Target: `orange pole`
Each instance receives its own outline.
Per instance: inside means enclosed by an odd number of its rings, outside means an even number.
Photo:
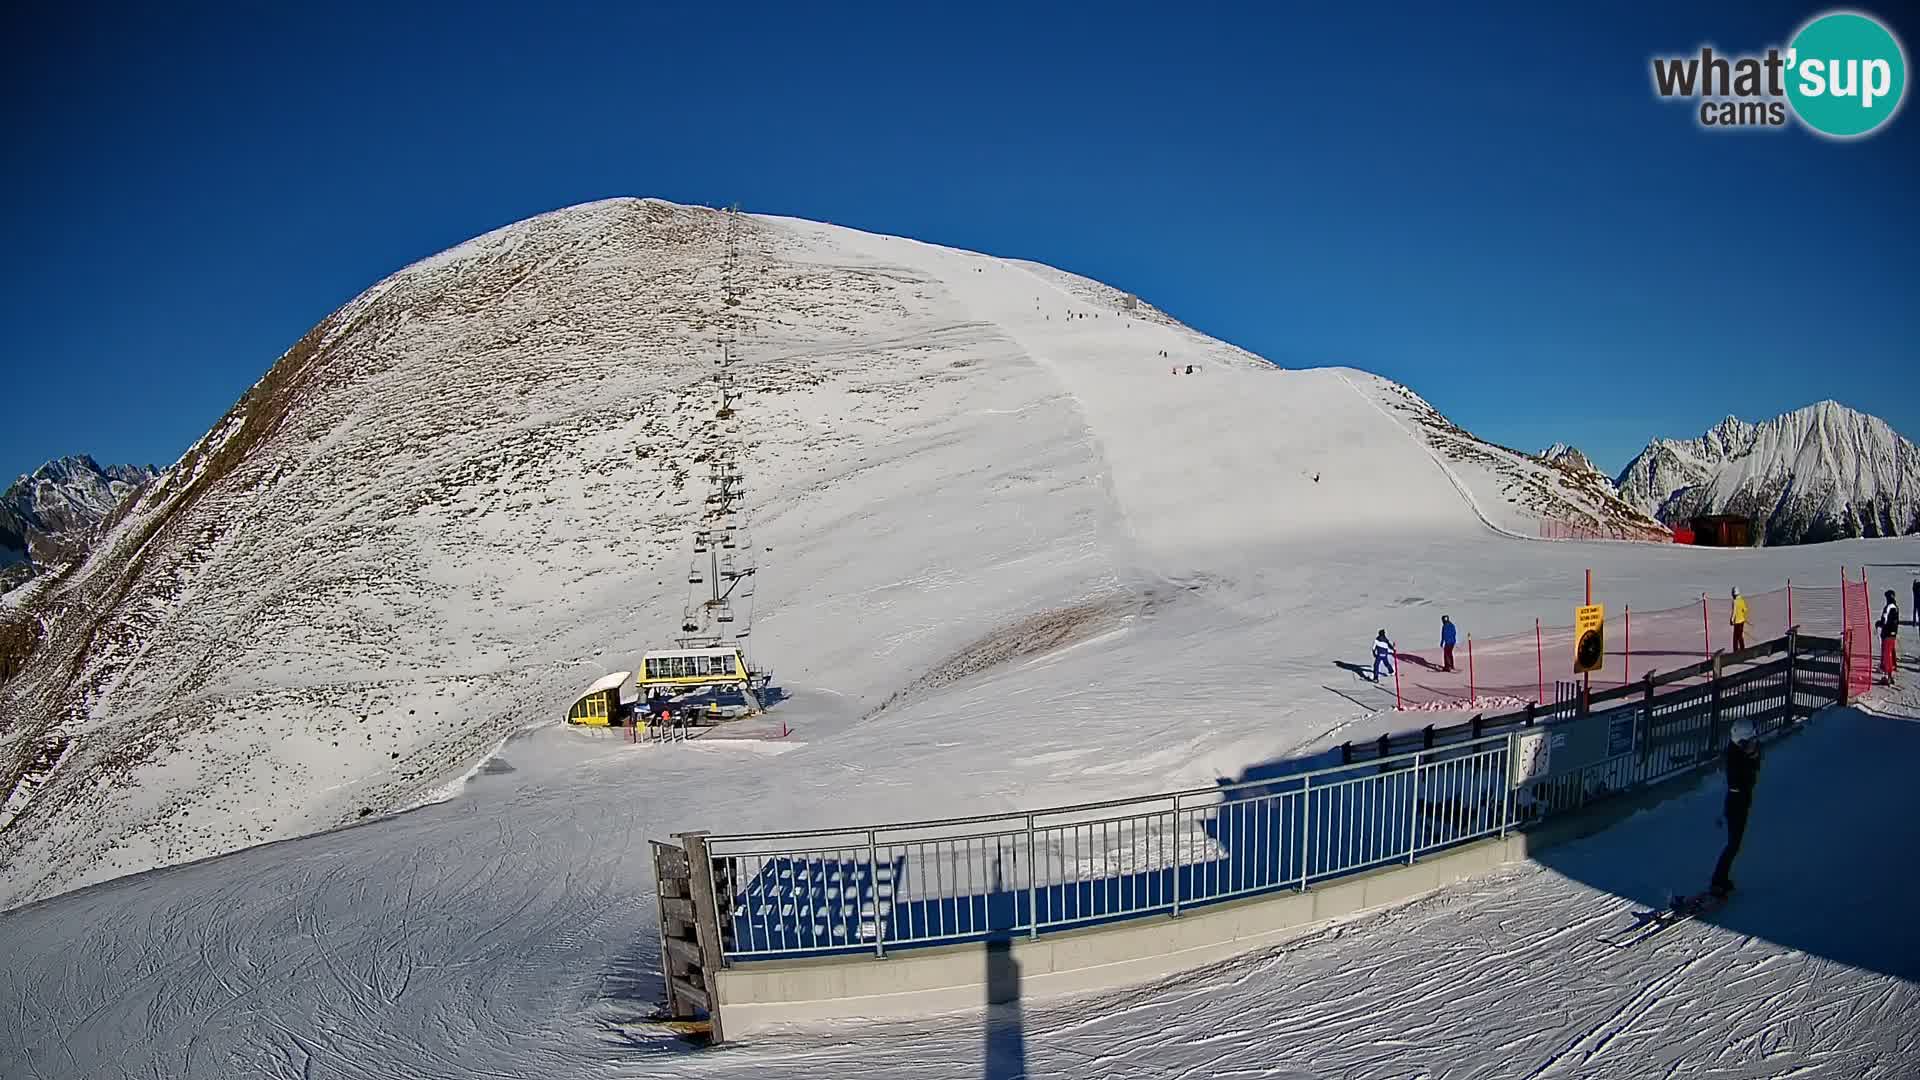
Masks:
[[[1624,610],[1625,622],[1625,655],[1623,663],[1623,686],[1630,682],[1631,642],[1631,632],[1630,605],[1627,605]]]
[[[1537,692],[1536,703],[1544,705],[1544,659],[1540,620],[1536,618],[1537,685]]]
[[[1396,648],[1391,651],[1393,659],[1393,671],[1395,676],[1396,690],[1396,710],[1404,710],[1404,704],[1401,694],[1400,671],[1401,664]]]
[[[1478,700],[1475,688],[1474,660],[1471,635],[1469,633],[1467,645],[1469,664],[1469,705]]]

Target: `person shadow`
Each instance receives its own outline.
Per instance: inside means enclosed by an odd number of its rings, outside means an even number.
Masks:
[[[1334,661],[1334,666],[1349,672],[1363,681],[1370,682],[1374,681],[1372,664],[1361,664],[1342,660]]]
[[[1011,932],[1000,932],[985,943],[986,980],[985,987],[986,1006],[983,1029],[983,1080],[1021,1080],[1029,1074],[1027,1070],[1021,995],[1021,967],[1012,950],[1013,938]],[[1000,865],[996,861],[993,888],[994,893],[1003,893]]]
[[[1911,851],[1920,850],[1920,822],[1910,776],[1912,762],[1920,760],[1920,722],[1846,708],[1823,711],[1788,739],[1767,744],[1741,851],[1731,870],[1736,889],[1727,905],[1704,919],[1729,931],[1851,967],[1920,982],[1920,924],[1907,913],[1912,890]],[[1721,820],[1726,791],[1725,770],[1713,767],[1670,790],[1657,806],[1611,825],[1594,837],[1549,848],[1529,857],[1568,879],[1650,908],[1705,890],[1726,836]]]

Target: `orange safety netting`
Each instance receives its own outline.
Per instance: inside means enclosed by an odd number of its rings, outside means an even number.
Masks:
[[[1494,638],[1462,635],[1454,655],[1455,671],[1443,671],[1441,648],[1400,649],[1397,688],[1382,680],[1382,689],[1395,691],[1402,709],[1508,709],[1534,702],[1553,703],[1567,691],[1554,685],[1581,679],[1573,670],[1575,637],[1572,625],[1544,626]],[[1603,668],[1590,676],[1593,690],[1623,685],[1650,673],[1688,666],[1734,648],[1731,596],[1701,597],[1689,604],[1649,611],[1609,607],[1605,625],[1606,653]],[[1812,635],[1839,637],[1856,622],[1853,610],[1862,585],[1843,588],[1791,586],[1746,597],[1749,615],[1741,644],[1750,646],[1784,635],[1791,624]],[[1861,665],[1856,661],[1852,672],[1857,679]]]

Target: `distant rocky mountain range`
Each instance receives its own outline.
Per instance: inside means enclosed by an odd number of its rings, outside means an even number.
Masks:
[[[1697,515],[1727,513],[1753,518],[1760,542],[1772,545],[1818,542],[1843,538],[1893,536],[1920,532],[1920,449],[1881,420],[1828,399],[1756,424],[1730,416],[1695,439],[1654,439],[1611,483],[1624,502],[1670,525],[1682,524]],[[1574,470],[1598,472],[1583,453],[1564,444],[1556,444],[1538,456]]]
[[[85,454],[56,459],[21,477],[0,493],[0,589],[12,588],[43,569],[83,557],[100,527],[138,490],[159,474],[152,466],[101,465]]]

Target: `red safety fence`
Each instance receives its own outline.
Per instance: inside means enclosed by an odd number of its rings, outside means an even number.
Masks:
[[[1871,688],[1873,665],[1873,606],[1864,566],[1860,582],[1851,582],[1843,568],[1841,590],[1844,596],[1843,652],[1846,659],[1849,697],[1864,693]]]
[[[1582,678],[1573,671],[1575,643],[1574,626],[1537,624],[1522,633],[1491,637],[1472,636],[1462,625],[1452,672],[1444,670],[1442,649],[1437,645],[1414,648],[1404,637],[1400,642],[1396,687],[1381,684],[1381,690],[1394,690],[1401,709],[1444,709],[1509,710],[1531,702],[1552,703],[1555,683]],[[1687,605],[1647,611],[1609,606],[1605,616],[1606,653],[1603,668],[1590,676],[1595,690],[1644,678],[1649,671],[1671,670],[1710,659],[1716,651],[1733,651],[1732,597],[1700,597]],[[1863,586],[1814,588],[1791,584],[1780,589],[1747,596],[1748,618],[1740,644],[1749,646],[1781,636],[1795,624],[1808,634],[1839,638],[1856,623],[1854,606]],[[1856,661],[1851,668],[1855,680],[1862,666]],[[1437,643],[1438,623],[1430,630]]]
[[[1659,543],[1674,542],[1674,535],[1667,531],[1588,522],[1577,523],[1550,519],[1540,519],[1538,532],[1539,538],[1553,540],[1617,540]]]

